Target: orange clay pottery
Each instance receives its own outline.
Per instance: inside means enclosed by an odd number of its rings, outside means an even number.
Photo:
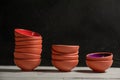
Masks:
[[[30,71],[34,70],[38,65],[39,67],[39,65],[41,61],[40,59],[30,59],[26,60],[22,59],[14,59],[15,64],[20,68],[22,69],[20,70],[26,71]]]
[[[15,46],[15,49],[26,48],[40,48],[41,50],[42,46],[43,45],[26,45],[22,46],[22,45],[17,46],[19,45]]]
[[[15,52],[27,53],[31,53],[40,54],[42,51],[42,49],[36,48],[18,48],[20,49],[15,49]]]
[[[15,37],[21,38],[20,37],[28,38],[31,39],[29,38],[33,39],[31,38],[38,39],[42,39],[42,36],[38,33],[34,32],[30,30],[22,29],[15,29]]]
[[[59,71],[67,72],[71,71],[74,67],[76,67],[79,61],[77,60],[52,60],[52,64],[58,69],[59,69]]]
[[[73,45],[52,45],[52,64],[60,71],[66,71],[64,72],[69,71],[70,71],[76,66],[77,66],[79,59],[78,61],[79,55],[78,54],[79,50],[79,46]]]
[[[90,53],[86,55],[86,62],[87,66],[91,68],[93,71],[98,72],[105,72],[105,70],[112,66],[113,61],[112,57],[113,59],[113,54],[109,52],[97,52],[93,53]]]
[[[89,60],[103,60],[101,61],[106,60],[112,60],[113,56],[114,55],[110,52],[97,52],[93,53],[87,54],[86,59]]]
[[[15,35],[15,41],[26,41],[39,40],[43,40],[39,38],[38,38],[34,37],[36,38],[30,37],[24,37],[20,36],[22,37],[16,37]]]
[[[109,66],[110,68],[113,62],[113,60],[99,61],[94,61],[86,60],[86,62],[88,66],[89,67],[95,72],[105,72],[105,70],[109,68]]]
[[[15,29],[15,45],[14,60],[15,64],[23,70],[29,71],[32,70],[39,65],[41,61],[42,45],[42,36],[38,33],[28,30],[24,29]]]
[[[14,53],[14,58],[19,59],[40,59],[41,57],[41,55],[32,54],[26,53],[16,53],[18,52]]]
[[[42,40],[27,40],[29,41],[25,40],[27,41],[16,41],[15,44],[18,45],[31,45],[34,44],[32,45],[42,44]]]
[[[52,59],[55,60],[78,60],[79,56],[77,55],[70,56],[68,55],[69,56],[65,55],[58,55],[52,54]]]
[[[52,45],[52,49],[57,52],[68,53],[73,53],[78,51],[79,47],[78,45]]]
[[[52,50],[52,54],[59,55],[72,55],[70,56],[78,55],[78,51],[77,51],[73,53],[63,53]]]

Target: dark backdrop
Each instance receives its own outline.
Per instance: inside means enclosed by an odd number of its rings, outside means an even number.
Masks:
[[[85,55],[89,53],[90,52],[102,51],[106,51],[113,52],[114,56],[114,61],[113,66],[115,66],[119,67],[120,65],[120,0],[8,0],[10,1],[5,0],[0,2],[0,65],[14,65],[13,59],[14,45],[14,29],[16,28],[20,28],[29,29],[35,31],[39,33],[43,36],[43,44],[42,61],[41,65],[47,66],[51,65],[51,45],[54,44],[76,44],[81,46],[79,53],[80,61],[78,66],[86,66],[85,61]]]

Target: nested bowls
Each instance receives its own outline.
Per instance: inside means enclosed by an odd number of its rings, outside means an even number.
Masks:
[[[79,53],[79,46],[77,45],[52,45],[52,64],[60,71],[66,71],[64,72],[69,71],[70,71],[75,67],[76,67],[79,61],[78,57],[79,59],[78,51]]]
[[[34,70],[40,63],[41,61],[42,45],[42,36],[38,33],[28,30],[24,29],[15,29],[15,46],[14,57],[14,61],[17,66],[23,70],[28,71]]]
[[[113,54],[109,52],[94,52],[96,53],[91,53],[86,55],[86,62],[87,66],[91,68],[93,71],[98,72],[105,72],[108,68],[112,66],[113,61],[112,57],[113,59]]]

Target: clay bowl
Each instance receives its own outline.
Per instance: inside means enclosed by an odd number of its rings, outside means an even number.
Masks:
[[[41,49],[42,47],[42,45],[17,45],[16,44],[15,49],[26,48],[37,48]]]
[[[79,50],[79,46],[77,45],[52,45],[52,49],[57,52],[66,53],[73,53],[78,51]]]
[[[34,54],[24,53],[19,53],[15,52],[14,54],[14,58],[19,59],[40,59],[41,55]]]
[[[77,55],[72,56],[70,55],[58,55],[52,54],[52,59],[55,60],[78,60],[79,56]]]
[[[113,54],[109,52],[94,52],[96,53],[91,53],[86,55],[86,59],[89,60],[103,60],[101,61],[108,60],[112,60],[113,56]]]
[[[79,61],[77,60],[52,60],[52,65],[53,65],[60,71],[67,72],[71,71],[74,67],[76,67]]]
[[[18,45],[40,45],[38,44],[42,45],[42,40],[35,40],[29,41],[25,40],[27,41],[15,41],[15,44]]]
[[[65,55],[69,56],[67,55],[71,56],[78,55],[78,51],[77,51],[73,53],[67,53],[59,52],[52,50],[52,54],[59,55]]]
[[[42,39],[42,36],[38,33],[34,32],[30,30],[22,29],[15,29],[15,37],[27,37],[31,38]]]
[[[43,40],[39,38],[35,38],[31,37],[33,38],[29,37],[15,37],[15,41],[26,41],[39,40]]]
[[[86,62],[87,66],[93,70],[95,72],[105,72],[105,70],[107,70],[110,66],[111,68],[111,66],[113,62],[113,60],[101,61],[94,61],[86,60]]]
[[[36,54],[41,54],[42,50],[43,49],[37,48],[18,48],[20,49],[15,49],[15,52],[24,53],[30,53],[33,54],[31,53]]]
[[[22,69],[20,70],[26,71],[30,71],[34,70],[38,65],[39,67],[39,65],[41,61],[41,59],[31,59],[27,60],[19,59],[14,59],[14,62],[16,65],[17,66],[20,68]]]

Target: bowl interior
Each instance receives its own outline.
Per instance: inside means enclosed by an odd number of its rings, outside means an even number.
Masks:
[[[94,53],[88,54],[88,57],[94,57],[92,58],[96,57],[94,58],[105,57],[113,55],[110,53],[105,53],[107,52],[103,53]]]
[[[16,32],[20,34],[22,34],[28,36],[39,36],[41,35],[37,33],[29,30],[21,29],[15,29],[15,33]]]

